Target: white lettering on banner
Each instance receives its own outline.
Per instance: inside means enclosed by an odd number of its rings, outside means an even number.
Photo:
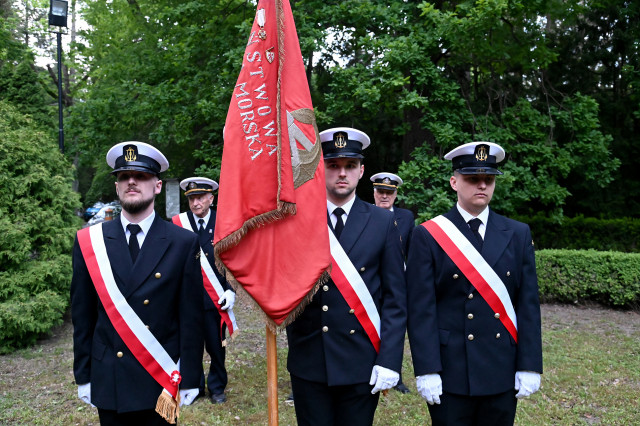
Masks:
[[[265,78],[265,70],[262,65],[263,47],[258,32],[253,31],[249,38],[244,58],[242,73],[245,77],[245,81],[237,83],[234,90],[234,97],[240,118],[240,123],[245,139],[245,144],[251,160],[258,160],[264,152],[270,156],[278,151],[277,142],[269,143],[265,140],[279,136],[274,116],[275,112],[270,102],[270,90],[276,90],[269,87],[267,83],[256,80]]]
[[[260,38],[256,36],[256,32],[254,31],[252,31],[248,41],[247,46],[257,43],[260,41]]]

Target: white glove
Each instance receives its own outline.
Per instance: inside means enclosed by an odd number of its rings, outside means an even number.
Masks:
[[[541,380],[541,376],[539,373],[523,371],[518,371],[515,375],[515,390],[519,391],[516,395],[517,398],[525,398],[538,391],[540,387]]]
[[[96,407],[91,402],[91,387],[90,383],[85,383],[87,384],[79,385],[78,388],[78,397],[84,402],[92,406],[92,407]]]
[[[179,390],[180,400],[180,406],[187,406],[193,403],[193,402],[198,395],[199,393],[199,388],[195,388],[193,389],[181,389]]]
[[[421,396],[426,400],[429,405],[437,404],[441,403],[440,399],[440,395],[442,395],[442,382],[441,378],[439,374],[429,374],[425,375],[417,376],[417,389]]]
[[[372,394],[389,389],[393,388],[397,384],[399,380],[399,373],[381,366],[374,365],[371,376],[369,385],[375,385],[371,392]]]
[[[221,305],[221,309],[224,310],[232,309],[234,305],[236,296],[234,292],[231,290],[225,290],[221,298],[219,299],[218,304]]]

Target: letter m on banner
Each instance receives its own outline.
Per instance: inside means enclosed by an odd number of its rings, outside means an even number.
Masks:
[[[240,285],[262,309],[273,327],[287,326],[311,298],[319,285],[327,279],[331,261],[326,221],[326,194],[320,142],[298,39],[290,6],[287,0],[260,0],[243,59],[242,67],[232,97],[225,125],[218,206],[214,240],[217,265],[234,285]]]

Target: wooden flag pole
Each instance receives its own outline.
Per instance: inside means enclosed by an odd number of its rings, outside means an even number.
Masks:
[[[268,392],[268,409],[269,415],[268,426],[278,426],[278,398],[277,385],[278,381],[277,368],[277,351],[276,334],[266,325],[266,337],[267,359],[267,370]]]

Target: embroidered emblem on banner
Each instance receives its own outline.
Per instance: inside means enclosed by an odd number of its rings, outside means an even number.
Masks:
[[[265,55],[268,62],[272,64],[275,59],[275,56],[274,47],[271,47],[265,51]]]

